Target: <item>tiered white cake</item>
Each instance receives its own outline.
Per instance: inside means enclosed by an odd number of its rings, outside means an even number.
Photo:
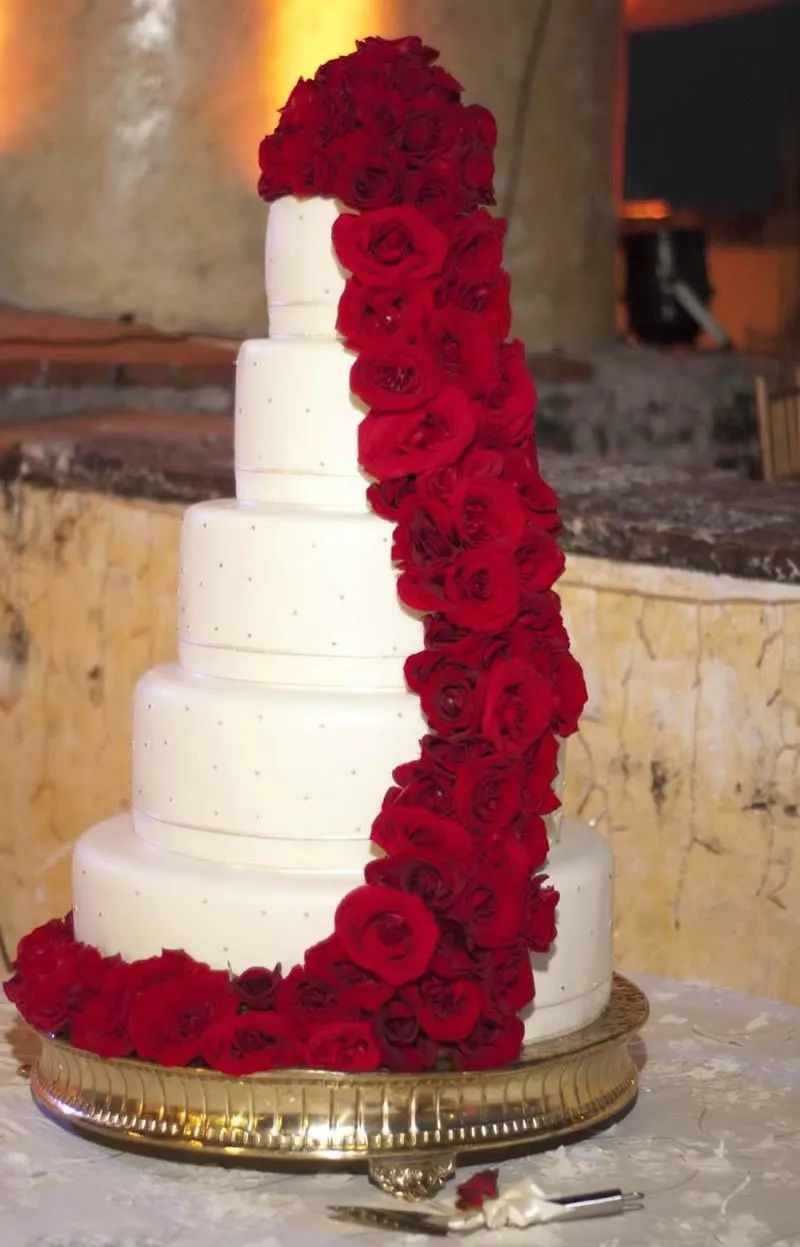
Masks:
[[[329,200],[285,198],[270,207],[266,259],[271,338],[244,343],[239,356],[236,389],[236,500],[203,502],[187,510],[182,529],[179,602],[180,662],[148,671],[135,690],[133,739],[133,811],[92,827],[73,854],[75,934],[105,952],[136,960],[176,946],[217,967],[283,964],[285,971],[332,931],[336,903],[359,882],[372,850],[368,836],[396,764],[414,759],[425,728],[417,698],[404,687],[403,659],[422,647],[422,624],[399,604],[390,554],[391,525],[368,510],[365,479],[357,467],[357,427],[363,413],[349,395],[351,360],[333,328],[345,278],[332,251],[331,228],[340,206]],[[547,868],[561,892],[556,946],[547,958],[536,959],[536,1004],[526,1022],[527,1040],[574,1030],[600,1013],[609,995],[612,965],[612,858],[605,840],[586,825],[565,819]]]

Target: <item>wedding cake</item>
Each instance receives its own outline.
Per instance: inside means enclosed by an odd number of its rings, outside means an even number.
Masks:
[[[551,586],[562,569],[555,499],[539,475],[533,440],[533,395],[516,342],[508,343],[508,280],[500,265],[503,224],[486,212],[493,124],[488,112],[460,104],[460,89],[418,40],[367,41],[294,91],[277,132],[262,145],[262,196],[270,202],[265,242],[269,338],[244,342],[237,361],[235,400],[235,499],[197,503],[183,517],[180,552],[179,659],[144,674],[133,697],[132,810],[92,827],[74,847],[72,916],[25,936],[7,992],[31,1023],[93,1050],[180,1064],[199,1059],[231,1073],[293,1064],[414,1070],[449,1061],[466,1068],[515,1059],[522,1043],[561,1035],[593,1021],[608,1001],[612,971],[612,859],[603,836],[558,812],[566,736],[574,730],[586,695]],[[413,195],[392,192],[378,142],[402,127]],[[438,188],[450,148],[459,148],[459,201]]]

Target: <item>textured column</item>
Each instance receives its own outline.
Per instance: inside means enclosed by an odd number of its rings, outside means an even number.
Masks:
[[[30,307],[106,317],[129,313],[164,328],[239,334],[264,332],[265,314],[261,269],[264,211],[254,192],[257,143],[299,73],[312,74],[320,60],[348,51],[358,35],[418,32],[441,48],[445,64],[466,84],[469,97],[494,109],[502,129],[497,178],[502,195],[510,174],[515,115],[532,40],[549,10],[532,78],[507,250],[514,283],[515,330],[533,349],[580,348],[611,335],[613,314],[611,168],[613,80],[619,0],[370,0],[121,0],[92,4],[81,0],[3,0],[0,22],[0,76],[5,97],[0,108],[0,299]]]

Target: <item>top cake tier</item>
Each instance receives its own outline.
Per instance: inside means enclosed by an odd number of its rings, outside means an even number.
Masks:
[[[347,276],[338,264],[332,245],[332,228],[337,217],[344,209],[338,201],[330,199],[285,197],[271,204],[267,221],[265,266],[270,332],[271,339],[294,337],[335,338],[338,305]]]

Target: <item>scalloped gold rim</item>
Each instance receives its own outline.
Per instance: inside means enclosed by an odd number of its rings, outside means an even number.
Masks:
[[[615,975],[609,1005],[594,1023],[564,1038],[526,1047],[519,1063],[498,1070],[396,1075],[381,1073],[353,1075],[303,1070],[283,1070],[236,1079],[205,1069],[168,1069],[127,1058],[108,1061],[46,1036],[30,1075],[33,1098],[44,1110],[61,1121],[105,1140],[157,1148],[184,1155],[352,1165],[397,1156],[411,1159],[536,1146],[599,1127],[630,1105],[638,1089],[638,1070],[628,1050],[628,1040],[646,1021],[649,1009],[644,994],[630,981]]]

